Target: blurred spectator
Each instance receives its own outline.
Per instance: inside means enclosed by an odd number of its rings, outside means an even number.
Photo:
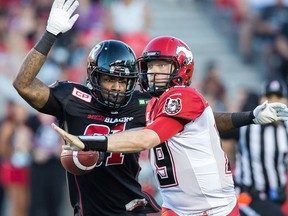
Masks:
[[[108,10],[106,13],[105,21],[106,23],[105,27],[106,27],[108,32],[113,38],[121,40],[126,43],[132,47],[137,57],[139,57],[143,49],[146,45],[150,39],[149,31],[151,23],[151,18],[150,9],[147,0],[118,0],[116,1],[112,1],[108,6]]]
[[[29,117],[28,124],[33,132],[32,156],[31,173],[31,182],[30,187],[31,195],[30,216],[60,216],[60,208],[62,204],[65,181],[65,171],[62,166],[59,159],[61,148],[61,144],[62,140],[56,132],[51,128],[51,124],[56,119],[52,116],[40,113],[38,113]]]
[[[269,6],[264,7],[260,12],[259,16],[256,19],[254,27],[254,35],[262,44],[262,51],[263,55],[264,63],[267,69],[266,79],[271,79],[275,73],[274,49],[275,39],[279,33],[283,25],[287,22],[288,18],[288,6],[286,5],[284,0],[274,0],[274,4]]]
[[[228,108],[226,94],[226,88],[221,78],[219,73],[219,69],[216,63],[217,62],[212,61],[207,64],[206,69],[204,73],[204,77],[202,81],[202,86],[200,90],[203,95],[213,109],[214,110],[218,112],[222,112],[227,111]]]
[[[85,49],[85,54],[92,48],[94,44],[96,44],[101,41],[107,37],[105,32],[104,23],[105,11],[104,0],[82,0],[77,10],[80,15],[76,23],[75,24],[75,28],[71,29],[74,35],[73,43],[66,43],[65,47],[69,46],[72,52],[72,56],[76,51],[76,54],[79,54],[78,49]],[[76,65],[78,62],[72,64]]]
[[[267,62],[267,55],[269,58],[269,47],[274,41],[276,35],[279,29],[285,20],[287,20],[287,10],[288,0],[214,0],[217,13],[217,15],[220,19],[221,24],[229,34],[233,36],[235,34],[237,41],[237,45],[239,52],[245,63],[252,63],[255,59],[255,54],[264,54],[259,56],[266,58],[264,62]]]
[[[248,25],[246,25],[251,23],[248,20],[250,16],[250,10],[248,0],[214,0],[214,6],[216,10],[217,22],[220,22],[220,25],[224,33],[229,33],[227,34],[234,36],[231,38],[239,38],[237,43],[239,43],[238,47],[241,54],[244,52],[249,52],[245,50],[244,51],[242,45],[243,41],[246,42],[247,38],[246,40],[247,35],[242,33],[246,31]]]
[[[227,19],[227,18],[234,23],[236,23],[241,22],[241,21],[244,17],[246,9],[247,10],[246,5],[247,7],[246,1],[240,0],[215,0],[214,3],[219,13],[223,13],[218,15],[220,15]]]
[[[247,111],[252,110],[257,106],[259,105],[259,95],[253,91],[245,89],[243,89],[240,94],[242,94],[242,96],[239,103],[241,105],[239,111]]]
[[[276,70],[277,71],[275,76],[276,78],[284,80],[285,83],[288,84],[288,21],[287,19],[287,23],[284,24],[281,29],[280,33],[277,35],[275,45],[275,50],[277,57],[279,61],[278,66]]]
[[[121,35],[138,32],[144,32],[149,30],[150,26],[151,17],[150,16],[150,10],[148,4],[145,0],[121,0],[117,1],[111,1],[109,8],[110,13],[108,15],[108,20],[107,27],[113,35]]]
[[[281,27],[288,19],[288,8],[286,4],[285,6],[284,0],[274,0],[274,4],[263,7],[260,11],[256,26],[255,27],[255,32],[256,36],[268,41],[275,39],[275,37],[281,28]]]
[[[23,7],[23,9],[20,5],[16,5],[12,7],[4,11],[5,10],[0,9],[0,53],[1,57],[0,59],[1,73],[3,73],[8,77],[12,77],[16,74],[17,68],[20,63],[28,50],[29,46],[28,39],[27,41],[26,36],[34,24],[30,21],[35,18],[33,16],[33,11],[28,7]],[[17,41],[17,43],[14,42]]]
[[[255,56],[254,52],[258,49],[257,45],[258,44],[254,45],[254,30],[255,26],[256,18],[259,14],[260,10],[264,7],[269,5],[273,3],[274,0],[238,0],[241,9],[239,13],[240,13],[239,17],[242,19],[238,19],[238,21],[236,25],[236,32],[238,40],[237,45],[239,52],[244,63],[251,63],[255,61]]]
[[[30,156],[31,132],[25,124],[28,114],[26,108],[22,105],[15,102],[10,101],[8,106],[6,112],[4,120],[1,125],[0,132],[0,154],[2,159],[1,178],[3,185],[5,193],[7,197],[9,204],[8,216],[24,216],[28,215],[29,197],[29,178]]]
[[[3,118],[0,119],[0,136],[2,133],[2,125],[6,122],[11,120],[12,118],[12,113],[11,111],[14,105],[15,104],[11,101],[6,101],[5,100],[6,104],[4,112]],[[4,189],[2,183],[2,176],[0,179],[0,215],[4,215],[4,210],[5,204],[4,206],[5,198]],[[5,160],[1,157],[3,157],[1,152],[0,157],[0,177],[2,174],[2,162]],[[2,143],[0,140],[0,151],[2,148]]]
[[[81,3],[78,8],[78,13],[82,15],[80,16],[75,24],[76,31],[79,32],[86,32],[95,30],[100,29],[103,27],[103,22],[104,10],[103,5],[101,0],[81,0]],[[93,44],[97,43],[94,40]]]

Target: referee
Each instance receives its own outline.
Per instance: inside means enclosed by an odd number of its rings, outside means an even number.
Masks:
[[[281,205],[285,202],[286,198],[285,190],[287,179],[286,168],[287,170],[288,137],[287,122],[280,121],[265,125],[258,125],[254,124],[240,128],[238,143],[236,149],[236,165],[234,174],[235,178],[236,191],[239,195],[238,198],[241,216],[275,216],[284,216],[281,210]],[[263,87],[263,92],[260,103],[266,100],[271,103],[276,102],[286,103],[286,88],[285,84],[278,80],[273,80],[266,83]]]

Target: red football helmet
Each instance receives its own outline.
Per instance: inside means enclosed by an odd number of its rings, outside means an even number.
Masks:
[[[139,65],[140,71],[140,75],[139,79],[142,90],[147,92],[153,96],[159,96],[167,89],[173,86],[178,85],[190,85],[191,78],[193,74],[194,68],[194,60],[193,55],[189,47],[182,41],[174,37],[166,36],[162,36],[151,40],[145,48],[140,58],[137,60]],[[153,82],[153,84],[149,85],[147,75],[147,62],[154,60],[162,60],[170,62],[173,66],[170,73],[170,77],[167,82],[166,86],[161,85],[157,86],[157,82]],[[154,74],[149,72],[149,75]]]

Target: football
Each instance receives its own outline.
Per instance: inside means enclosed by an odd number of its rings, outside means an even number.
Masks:
[[[96,165],[99,158],[99,152],[95,151],[75,151],[64,149],[63,149],[61,153],[60,159],[63,167],[70,173],[76,175],[82,175],[90,172]]]

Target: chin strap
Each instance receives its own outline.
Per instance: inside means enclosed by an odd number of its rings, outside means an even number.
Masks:
[[[103,135],[89,136],[86,136],[82,135],[77,137],[83,142],[85,146],[83,150],[84,151],[97,151],[106,152],[108,147],[108,140],[107,136]]]

